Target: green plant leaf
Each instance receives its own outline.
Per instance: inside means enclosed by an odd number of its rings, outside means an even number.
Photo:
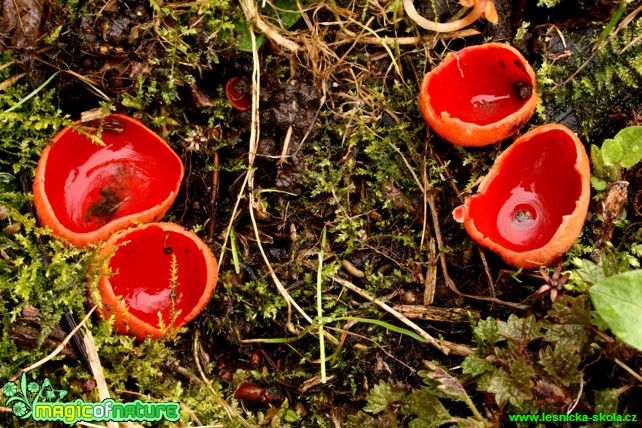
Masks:
[[[642,126],[632,126],[622,130],[612,139],[606,139],[603,144],[601,150],[604,163],[604,166],[630,168],[642,160]]]
[[[617,166],[619,165],[623,155],[623,148],[620,144],[618,140],[614,139],[607,139],[603,142],[602,149],[602,153],[605,166]]]
[[[602,31],[598,40],[595,44],[594,49],[597,49],[601,44],[608,36],[612,34],[616,26],[622,17],[626,8],[628,1],[622,0],[618,9],[611,19],[607,24]]]
[[[495,394],[495,401],[500,405],[508,401],[514,406],[521,408],[524,402],[532,399],[532,389],[534,385],[532,379],[535,375],[535,371],[533,367],[525,362],[524,357],[518,359],[511,362],[510,367],[510,374],[502,369],[498,369],[480,386],[489,392]]]
[[[567,387],[572,383],[580,382],[581,373],[578,369],[581,359],[576,348],[567,344],[558,342],[554,348],[550,346],[540,349],[539,356],[539,361],[545,371],[562,384]]]
[[[373,414],[377,414],[386,410],[392,404],[401,400],[405,394],[405,391],[396,390],[384,380],[380,380],[378,385],[376,385],[369,391],[366,399],[367,403],[363,410]]]
[[[475,354],[469,354],[464,360],[461,365],[463,373],[469,375],[476,377],[486,372],[491,372],[494,366],[493,366],[492,362],[482,358]]]
[[[595,408],[594,410],[595,414],[608,414],[617,413],[619,396],[621,395],[622,391],[618,389],[607,389],[603,390],[595,391]]]
[[[607,324],[613,333],[620,339],[639,350],[642,350],[642,331],[640,327],[642,323],[642,270],[635,270],[608,277],[590,288],[589,293],[596,311]]]
[[[406,400],[407,410],[418,417],[412,420],[408,426],[411,428],[428,428],[437,427],[452,422],[454,418],[450,415],[448,411],[440,401],[439,399],[429,392],[421,389],[417,389],[412,392]]]
[[[237,47],[240,51],[247,52],[252,52],[252,45],[250,33],[250,28],[248,24],[244,21],[237,21],[233,24],[238,35],[238,40]],[[258,50],[262,46],[265,41],[265,36],[262,34],[256,36],[256,47]]]
[[[547,318],[556,318],[560,323],[567,324],[572,324],[589,325],[591,318],[591,309],[587,299],[583,296],[575,296],[565,295],[560,299],[556,300],[553,304],[551,309],[547,313]]]
[[[593,169],[594,176],[602,178],[604,177],[604,162],[603,158],[602,153],[599,147],[595,145],[591,145],[590,152],[591,161],[591,165]]]
[[[479,346],[484,343],[482,342],[487,342],[490,347],[494,347],[497,342],[505,339],[499,335],[498,324],[496,320],[490,317],[484,320],[479,320],[474,328],[474,334]]]
[[[439,398],[447,398],[466,402],[469,398],[464,388],[457,378],[451,375],[438,365],[426,360],[424,363],[428,368],[428,370],[421,370],[418,374],[423,378],[428,390]]]
[[[540,338],[543,336],[541,332],[541,325],[532,315],[526,318],[518,318],[515,314],[511,314],[506,322],[502,321],[498,322],[498,332],[500,335],[510,339],[525,341],[530,342]]]
[[[595,176],[591,176],[591,183],[593,188],[599,192],[605,190],[607,186],[607,182],[604,180]]]
[[[642,126],[631,126],[622,130],[616,135],[615,140],[619,142],[623,152],[620,163],[621,167],[628,168],[632,167],[642,160]]]
[[[276,0],[272,3],[274,7],[275,14],[281,22],[283,28],[288,29],[292,27],[301,17],[301,14],[298,9],[297,2],[293,0]]]
[[[546,332],[543,340],[547,342],[563,344],[566,346],[572,347],[581,351],[585,349],[589,342],[591,337],[589,331],[586,326],[574,324],[552,324]]]

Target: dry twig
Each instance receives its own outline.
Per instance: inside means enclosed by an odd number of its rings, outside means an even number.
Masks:
[[[446,355],[451,354],[465,356],[471,353],[472,349],[465,345],[458,344],[444,340],[435,338],[430,335],[424,330],[406,317],[388,305],[372,296],[360,288],[338,276],[334,275],[329,278],[365,298],[378,306],[395,317],[400,321],[412,329],[429,343]]]

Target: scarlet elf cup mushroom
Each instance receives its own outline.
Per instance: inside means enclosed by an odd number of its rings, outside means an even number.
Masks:
[[[501,141],[512,135],[531,118],[538,100],[535,90],[535,72],[518,50],[507,44],[501,43],[489,43],[481,45],[472,46],[450,54],[436,67],[425,76],[420,89],[419,101],[424,118],[436,133],[454,144],[465,146],[483,146]]]
[[[242,94],[238,91],[239,83],[241,82],[241,78],[237,77],[232,77],[227,81],[225,89],[226,97],[233,107],[240,111],[246,111],[250,109],[252,105],[252,101],[251,97]]]
[[[114,328],[121,333],[132,335],[139,339],[158,338],[171,333],[197,316],[207,304],[216,286],[218,271],[216,259],[207,245],[193,233],[173,223],[152,223],[139,227],[119,232],[109,239],[99,253],[100,258],[107,261],[99,281],[99,289],[102,301],[100,313],[105,320],[114,315]]]
[[[78,123],[59,132],[44,150],[38,165],[33,189],[36,211],[41,224],[48,227],[58,236],[80,247],[105,240],[116,231],[133,226],[135,222],[147,223],[160,220],[176,198],[184,172],[180,159],[163,139],[137,120],[122,114],[112,114],[104,119],[103,123]],[[96,135],[97,131],[91,126],[102,128],[101,140],[104,144],[97,144],[87,134]]]
[[[497,158],[492,168],[480,183],[477,194],[466,198],[464,204],[452,211],[456,221],[463,223],[469,235],[478,243],[501,255],[506,262],[514,266],[529,269],[550,264],[558,260],[573,244],[580,234],[586,218],[590,196],[590,169],[588,156],[579,138],[564,125],[550,124],[538,127],[516,139],[514,143]]]

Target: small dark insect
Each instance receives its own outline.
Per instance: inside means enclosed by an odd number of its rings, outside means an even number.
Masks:
[[[254,384],[248,383],[242,385],[235,391],[234,398],[254,403],[270,404],[273,400],[273,398],[266,389]]]
[[[170,246],[166,246],[165,248],[164,246],[164,253],[168,255],[172,253],[172,248]]]
[[[531,85],[527,83],[523,82],[517,82],[513,84],[513,90],[515,94],[518,98],[523,100],[526,99],[531,96],[533,89]]]

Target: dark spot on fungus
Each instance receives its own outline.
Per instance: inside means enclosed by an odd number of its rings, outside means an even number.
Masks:
[[[118,193],[116,188],[112,185],[103,187],[99,191],[100,198],[89,207],[86,214],[87,218],[92,217],[98,217],[108,221],[112,218],[124,201],[124,198]]]
[[[529,210],[523,209],[514,213],[513,218],[516,223],[522,224],[527,223],[533,220],[533,215]]]
[[[172,253],[172,248],[169,246],[165,246],[164,249],[164,253],[168,255]]]
[[[506,69],[506,66],[503,60],[500,60],[499,62],[500,66],[504,69]]]
[[[525,72],[527,72],[525,67],[519,60],[515,59],[516,60],[513,60],[514,65],[520,69]]]
[[[533,89],[531,85],[527,83],[523,82],[517,82],[513,84],[513,90],[515,94],[519,99],[524,100],[531,96]]]

